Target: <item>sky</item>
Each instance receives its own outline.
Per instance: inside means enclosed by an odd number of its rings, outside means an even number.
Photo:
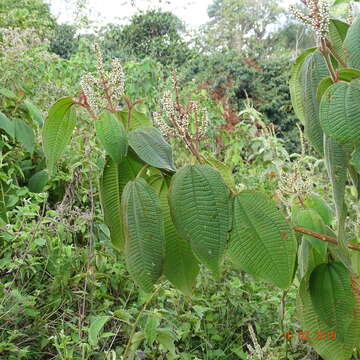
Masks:
[[[122,23],[126,22],[125,18],[131,16],[136,13],[139,9],[144,10],[148,8],[160,7],[164,10],[168,10],[172,12],[182,19],[190,28],[195,28],[208,21],[207,8],[212,2],[212,0],[157,0],[153,1],[145,0],[134,0],[135,5],[131,5],[131,0],[86,0],[86,9],[91,9],[91,13],[88,13],[90,19],[94,21],[96,25],[103,25],[111,22]],[[50,0],[51,9],[53,14],[57,17],[59,22],[65,22],[70,23],[74,22],[75,17],[74,12],[76,2],[84,0]]]

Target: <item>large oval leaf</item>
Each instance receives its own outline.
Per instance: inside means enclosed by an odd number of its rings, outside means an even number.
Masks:
[[[170,212],[170,208],[168,202],[168,198],[169,188],[166,180],[161,176],[156,176],[150,183],[157,193],[159,195],[162,213],[164,219],[165,233],[165,249],[164,274],[169,281],[177,288],[181,290],[185,294],[190,296],[195,285],[197,276],[199,271],[199,267],[197,259],[193,255],[189,242],[182,239],[178,234],[173,223]]]
[[[30,153],[32,153],[34,149],[34,133],[32,127],[31,127],[22,120],[20,119],[16,119],[14,120],[15,130],[15,139],[23,145],[26,150]]]
[[[43,146],[50,175],[51,174],[54,166],[63,153],[71,138],[71,135],[75,127],[76,122],[75,117],[75,112],[73,106],[73,101],[71,97],[66,97],[56,102],[50,109],[44,124],[42,135],[43,142]]]
[[[134,130],[129,133],[129,144],[136,153],[140,158],[142,160],[148,164],[154,167],[162,169],[167,169],[172,171],[176,170],[173,163],[172,152],[171,146],[168,144],[162,136],[159,130],[153,127],[141,127]]]
[[[121,196],[124,188],[127,183],[135,178],[142,166],[141,162],[137,160],[136,155],[130,152],[120,165],[116,163],[109,157],[107,157],[100,182],[100,196],[104,217],[104,223],[108,226],[112,243],[115,249],[122,250],[124,246],[124,240],[122,228],[121,201]]]
[[[337,337],[344,342],[345,336],[352,320],[355,307],[355,298],[352,291],[350,273],[342,263],[338,262],[332,262],[318,265],[311,274],[309,281],[309,285],[310,295],[314,309],[322,321],[331,328],[335,329]]]
[[[348,66],[355,68],[360,69],[360,40],[359,42],[360,36],[360,16],[357,17],[350,27],[347,33],[344,43],[344,47],[347,58]]]
[[[128,183],[125,187],[122,196],[122,204],[123,228],[125,239],[125,258],[128,270],[131,276],[138,285],[146,292],[151,292],[155,283],[161,275],[163,267],[164,247],[164,225],[161,211],[159,198],[153,189],[146,182],[142,177]]]
[[[289,81],[289,85],[291,100],[293,107],[295,113],[303,125],[305,123],[304,116],[304,106],[302,98],[302,89],[303,85],[300,81],[300,71],[304,61],[308,55],[314,52],[317,48],[311,48],[306,50],[297,58],[292,66],[291,72],[291,76]]]
[[[308,279],[304,278],[301,282],[297,299],[297,306],[299,319],[304,330],[308,331],[309,335],[309,341],[312,346],[324,360],[349,360],[352,356],[354,348],[359,343],[360,333],[360,298],[358,294],[356,297],[356,305],[355,310],[352,314],[352,320],[342,341],[337,335],[335,327],[330,327],[323,321],[321,319],[315,310],[311,300]]]
[[[317,99],[317,88],[321,81],[328,76],[328,71],[322,55],[317,51],[308,55],[301,66],[300,75],[300,83],[302,86],[302,91],[301,95],[303,107],[303,111],[305,134],[311,144],[319,154],[323,155],[323,132],[320,125],[319,116],[319,103]]]
[[[169,197],[171,213],[176,229],[182,238],[190,242],[192,250],[197,258],[211,270],[218,276],[220,263],[223,257],[228,238],[228,234],[231,224],[229,198],[229,192],[219,172],[208,166],[197,165],[189,166],[184,167],[178,171],[172,180]]]
[[[295,235],[283,216],[276,207],[274,203],[267,198],[264,194],[257,192],[243,191],[234,198],[233,219],[233,229],[231,233],[229,252],[229,256],[234,264],[253,275],[271,282],[284,289],[290,285],[293,279],[297,247]]]
[[[95,126],[97,135],[102,145],[107,153],[116,163],[120,164],[127,154],[128,148],[128,142],[127,137],[124,126],[120,120],[112,113],[108,111],[104,111],[100,116],[100,119],[96,121]]]
[[[352,84],[348,84],[344,82],[338,82],[329,87],[325,92],[322,98],[320,106],[320,120],[322,128],[327,135],[342,144],[349,143],[360,143],[360,124],[358,120],[360,116],[360,104],[359,100],[360,96],[360,88]]]

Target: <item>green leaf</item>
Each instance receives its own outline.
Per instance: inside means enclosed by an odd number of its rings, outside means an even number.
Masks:
[[[129,138],[129,144],[141,160],[153,167],[163,169],[174,171],[176,170],[173,163],[172,152],[171,146],[168,144],[162,136],[159,130],[155,128],[148,128],[140,127],[130,132],[128,136]]]
[[[16,100],[18,99],[18,97],[15,93],[8,89],[4,88],[0,88],[0,94],[6,97],[11,99]]]
[[[100,333],[102,330],[107,321],[112,317],[108,316],[98,316],[92,321],[88,331],[89,343],[93,346],[97,346],[99,338]]]
[[[100,182],[100,196],[104,217],[104,223],[108,226],[113,247],[119,251],[123,250],[124,244],[124,240],[122,226],[121,203],[121,198],[124,187],[130,181],[134,179],[142,167],[142,163],[137,159],[136,155],[130,152],[120,165],[116,164],[110,157],[107,157]]]
[[[96,121],[95,125],[96,129],[96,132],[102,146],[103,146],[107,153],[116,163],[120,164],[127,154],[128,148],[128,142],[126,133],[123,125],[114,114],[108,111],[104,111],[100,116],[100,119]]]
[[[292,213],[292,218],[294,225],[302,227],[320,234],[326,234],[326,229],[325,224],[322,218],[315,210],[311,209],[297,209]],[[324,259],[327,251],[327,243],[308,235],[303,235],[303,238],[311,244],[318,252],[321,257]]]
[[[326,334],[326,339],[320,340],[310,340],[309,342],[319,355],[325,360],[349,360],[352,356],[354,348],[358,343],[360,336],[360,301],[359,296],[357,296],[356,303],[356,311],[352,314],[353,318],[342,341],[336,334],[336,339],[329,338],[327,334],[330,334],[337,331],[335,327],[330,327],[323,321],[321,319],[315,310],[311,300],[310,292],[308,288],[309,284],[307,279],[305,277],[301,282],[297,299],[297,306],[299,318],[303,329],[309,332],[309,338],[314,339],[319,335]]]
[[[350,162],[354,167],[357,173],[360,174],[360,145],[356,146],[354,152],[352,154]]]
[[[170,190],[169,199],[171,214],[177,231],[184,240],[189,241],[192,249],[198,260],[208,267],[215,275],[219,275],[219,267],[224,254],[228,238],[228,233],[231,227],[229,192],[219,172],[208,166],[196,165],[192,166],[188,165],[179,170],[172,179]]]
[[[303,85],[300,81],[300,71],[303,63],[308,55],[316,51],[316,48],[311,48],[306,50],[297,58],[292,66],[290,79],[289,84],[291,99],[295,114],[304,125],[305,121],[304,108],[302,97],[302,89]]]
[[[49,179],[47,170],[41,170],[30,177],[28,184],[28,187],[31,192],[36,193],[41,193],[46,185]]]
[[[360,16],[358,15],[355,20],[350,27],[347,33],[344,43],[344,47],[347,59],[348,66],[352,68],[360,69],[360,44],[359,40],[360,36]]]
[[[144,328],[144,332],[145,338],[148,344],[148,345],[153,346],[154,341],[156,340],[157,334],[157,329],[159,325],[159,319],[157,316],[153,315],[149,315],[147,318],[146,323]]]
[[[147,115],[138,111],[133,109],[131,113],[130,125],[128,131],[130,131],[140,127],[153,127],[153,125],[151,121],[147,116]],[[117,112],[116,114],[118,117],[122,122],[125,128],[127,128],[128,122],[128,110],[127,108],[125,109]]]
[[[146,292],[151,292],[154,285],[162,273],[164,252],[164,225],[160,205],[160,201],[154,190],[150,187],[142,177],[128,183],[125,187],[122,196],[122,203],[123,227],[125,239],[125,258],[128,270],[131,276],[138,285]]]
[[[15,138],[15,122],[14,122],[7,118],[7,116],[1,112],[0,113],[0,129],[3,129],[10,137]]]
[[[282,214],[278,210],[273,202],[268,199],[264,194],[257,192],[244,191],[234,197],[233,224],[233,229],[231,234],[228,254],[235,265],[255,276],[273,283],[281,288],[286,289],[291,283],[293,278],[297,248],[297,242],[294,233]]]
[[[318,102],[320,103],[321,99],[325,92],[333,83],[332,79],[329,77],[322,79],[318,86],[317,91],[316,97]]]
[[[318,265],[310,275],[309,284],[310,295],[314,309],[323,322],[330,327],[335,329],[337,336],[340,340],[344,341],[349,326],[352,320],[353,314],[355,307],[355,298],[352,291],[350,273],[342,263],[338,262],[333,262]]]
[[[348,29],[349,29],[349,25],[346,23],[336,19],[331,19],[329,25],[329,38],[331,43],[332,51],[337,59],[340,59],[341,63],[346,63],[346,53],[343,46],[343,43],[346,37]]]
[[[333,196],[335,204],[337,220],[338,234],[338,241],[343,244],[345,240],[345,228],[346,210],[344,198],[345,194],[345,189],[347,178],[347,169],[349,161],[349,154],[347,150],[335,141],[325,136],[324,146],[325,162],[329,178],[332,185],[333,192]]]
[[[39,126],[43,126],[44,120],[41,111],[33,104],[30,101],[26,100],[25,99],[24,103],[29,113],[32,120],[37,122]]]
[[[176,336],[170,329],[166,329],[164,328],[162,329],[158,329],[158,333],[157,340],[164,350],[169,352],[173,359],[177,358],[176,357],[176,348],[175,346]]]
[[[301,243],[299,247],[298,258],[298,264],[300,275],[300,280],[305,276],[309,276],[315,267],[323,263],[327,262],[327,255],[320,255],[318,251],[312,246],[310,242],[303,238],[302,237]]]
[[[236,189],[235,180],[232,174],[232,172],[230,168],[222,162],[213,157],[207,157],[205,160],[209,165],[219,171],[219,172],[223,178],[225,183],[229,188],[229,189],[234,190]]]
[[[328,71],[322,55],[317,51],[307,56],[302,65],[300,71],[300,83],[302,86],[301,96],[304,113],[304,122],[305,134],[310,143],[319,154],[323,155],[323,131],[321,128],[319,118],[319,103],[317,99],[317,89],[320,83],[323,79],[328,77]]]
[[[360,116],[360,103],[358,100],[360,97],[360,89],[352,84],[348,84],[343,82],[338,82],[329,87],[325,92],[322,98],[320,106],[320,120],[322,128],[327,135],[342,144],[349,143],[360,143],[360,124],[358,120]]]
[[[198,260],[193,255],[189,242],[182,239],[177,233],[171,217],[168,199],[169,188],[165,179],[161,176],[157,176],[149,182],[159,196],[162,213],[164,219],[165,237],[165,249],[164,274],[169,281],[186,295],[190,296],[195,285],[197,276],[199,272]]]
[[[360,77],[360,70],[350,68],[346,68],[338,71],[338,80],[341,80],[347,82],[351,82],[352,80],[359,79]],[[334,84],[331,78],[327,77],[322,80],[319,85],[317,89],[317,98],[318,102],[320,102],[322,97],[326,91],[330,86]]]
[[[32,153],[34,149],[34,134],[32,128],[28,125],[22,120],[18,119],[17,118],[14,122],[15,126],[15,139],[22,144],[27,151],[32,154]]]
[[[48,168],[51,175],[51,173],[55,164],[60,158],[69,142],[70,142],[71,136],[76,124],[75,113],[73,106],[73,101],[71,97],[67,97],[59,100],[50,108],[49,112],[44,124],[42,136],[43,140],[43,146]]]
[[[314,209],[322,218],[323,221],[325,225],[331,225],[333,217],[331,208],[325,200],[317,194],[316,193],[312,193],[308,195],[304,201],[305,206],[308,208]]]

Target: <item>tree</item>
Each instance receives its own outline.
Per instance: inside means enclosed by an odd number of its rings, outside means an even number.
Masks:
[[[74,52],[75,52],[78,47],[79,42],[79,38],[76,38],[76,27],[72,25],[64,24],[57,24],[53,35],[51,39],[50,46],[50,50],[58,55],[63,58],[69,59]]]
[[[269,33],[269,25],[276,23],[279,16],[283,10],[272,0],[214,0],[213,4],[208,7],[208,14],[210,18],[210,22],[206,25],[205,30],[207,37],[207,41],[210,46],[219,49],[233,49],[237,51],[241,51],[255,41],[257,42],[265,39]]]
[[[19,28],[24,29],[31,28],[35,29],[38,34],[43,37],[48,37],[55,26],[56,22],[50,11],[49,5],[42,0],[1,0],[0,5],[0,28]]]
[[[152,57],[164,65],[183,63],[190,51],[182,36],[185,29],[183,24],[180,19],[170,12],[165,12],[158,10],[151,10],[147,12],[142,12],[132,17],[130,24],[124,26],[108,25],[103,31],[102,37],[105,50],[112,57],[123,57],[127,55],[131,55],[141,59],[147,56]]]

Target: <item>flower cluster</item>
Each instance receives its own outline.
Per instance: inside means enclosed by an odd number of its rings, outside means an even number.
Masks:
[[[308,194],[312,192],[313,188],[313,172],[301,166],[301,158],[300,160],[294,161],[292,167],[291,172],[286,172],[281,169],[279,181],[278,186],[278,194],[285,205],[288,201],[287,197],[292,195],[300,198],[301,199],[305,198]]]
[[[308,11],[305,13],[298,8],[293,5],[289,7],[290,12],[292,13],[294,17],[304,24],[308,26],[314,30],[318,39],[320,40],[325,39],[327,35],[329,30],[330,16],[330,8],[329,4],[327,0],[305,0],[303,1]]]
[[[96,77],[89,73],[86,74],[81,77],[80,83],[83,93],[86,98],[86,103],[95,114],[101,109],[106,108],[113,111],[116,110],[117,105],[124,94],[125,75],[119,59],[112,60],[110,71],[105,71],[102,53],[99,45],[96,42],[94,46],[97,64],[97,70],[98,76]]]
[[[197,144],[205,137],[208,126],[208,114],[206,108],[201,108],[196,102],[192,101],[185,105],[180,102],[179,89],[177,81],[176,73],[173,74],[173,84],[175,92],[174,97],[170,91],[165,92],[160,102],[160,112],[153,112],[153,119],[154,123],[164,135],[174,137],[176,136],[180,137],[187,147],[191,150],[193,145]]]

